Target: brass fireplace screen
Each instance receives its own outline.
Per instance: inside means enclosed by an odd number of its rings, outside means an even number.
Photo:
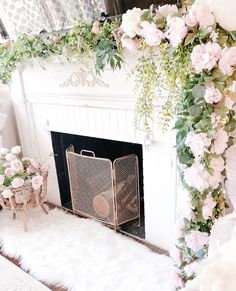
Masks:
[[[83,150],[78,154],[74,152],[73,146],[70,146],[66,151],[67,164],[68,168],[71,193],[72,205],[73,211],[84,216],[92,218],[113,226],[117,229],[117,227],[129,221],[140,218],[140,204],[139,185],[138,162],[137,156],[133,154],[116,159],[113,163],[108,159],[95,157],[94,152]]]

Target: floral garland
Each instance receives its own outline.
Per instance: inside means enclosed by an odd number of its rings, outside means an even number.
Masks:
[[[96,20],[93,24],[78,21],[75,28],[61,35],[47,36],[20,37],[16,43],[7,43],[0,47],[0,79],[4,81],[10,80],[11,74],[18,62],[32,57],[48,57],[52,55],[63,54],[76,56],[96,54],[96,62],[95,66],[98,73],[108,64],[114,69],[119,68],[124,61],[123,48],[134,52],[138,50],[144,52],[133,71],[136,77],[136,87],[139,94],[136,108],[138,113],[136,123],[142,129],[150,131],[155,108],[156,97],[166,95],[165,101],[162,105],[159,116],[165,129],[175,114],[176,144],[177,154],[179,162],[182,166],[181,176],[187,205],[178,224],[178,236],[175,250],[173,254],[177,268],[176,279],[176,289],[182,288],[188,280],[193,279],[200,261],[207,256],[209,236],[214,223],[224,212],[226,207],[224,183],[226,179],[225,164],[225,151],[234,143],[230,133],[235,129],[236,123],[233,107],[236,95],[230,91],[232,83],[236,78],[236,25],[230,26],[228,22],[225,26],[221,17],[217,22],[213,9],[206,2],[189,5],[184,5],[180,10],[174,5],[166,5],[156,9],[142,10],[136,7],[122,16],[122,24],[118,21],[101,23]]]

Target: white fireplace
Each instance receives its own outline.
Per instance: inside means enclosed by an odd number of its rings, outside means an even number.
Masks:
[[[32,156],[50,164],[51,168],[49,177],[48,200],[58,205],[61,204],[52,146],[50,131],[94,137],[120,141],[138,143],[143,145],[145,221],[146,240],[151,243],[167,250],[173,245],[173,229],[176,213],[176,198],[177,186],[174,141],[174,131],[163,135],[154,127],[153,137],[146,138],[141,134],[135,133],[133,122],[134,118],[134,109],[137,96],[133,93],[134,85],[133,81],[124,70],[113,72],[107,68],[102,77],[96,76],[93,70],[93,64],[87,63],[81,64],[63,63],[54,58],[47,61],[35,60],[20,65],[14,73],[11,85],[11,93],[14,104],[21,143],[25,156]]]

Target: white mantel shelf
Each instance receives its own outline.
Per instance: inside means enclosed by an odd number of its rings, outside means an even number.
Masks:
[[[48,200],[60,206],[60,199],[54,159],[50,155],[53,151],[51,142],[50,131],[62,132],[129,142],[141,143],[143,147],[144,181],[145,219],[147,241],[169,251],[173,243],[173,228],[176,217],[176,200],[177,186],[174,141],[174,133],[172,132],[162,135],[155,129],[151,145],[146,147],[144,136],[135,133],[133,124],[136,99],[134,92],[134,81],[122,70],[113,72],[107,69],[101,77],[95,75],[92,64],[81,64],[61,63],[54,58],[44,62],[32,61],[20,65],[14,73],[11,85],[11,93],[14,104],[21,143],[25,156],[32,156],[49,163],[51,167],[49,178]],[[131,59],[131,63],[136,61]]]

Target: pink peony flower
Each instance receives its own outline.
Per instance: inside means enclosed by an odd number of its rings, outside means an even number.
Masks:
[[[229,137],[226,131],[222,129],[219,129],[216,134],[215,138],[213,142],[211,151],[214,153],[218,154],[222,154],[225,150],[227,148],[227,144]]]
[[[121,42],[123,47],[129,49],[127,50],[133,51],[137,50],[140,46],[140,43],[138,39],[136,38],[133,39],[128,37],[125,35],[123,35],[121,39]]]
[[[34,159],[31,158],[30,161],[31,165],[36,169],[40,168],[39,167],[39,162]]]
[[[147,21],[143,21],[141,24],[142,28],[142,35],[145,39],[146,44],[150,46],[155,46],[160,45],[161,42],[164,38],[164,34],[161,30],[157,29],[156,25]]]
[[[188,277],[189,277],[197,273],[198,270],[201,263],[201,261],[200,260],[196,260],[191,263],[187,265],[186,266],[184,269],[185,272]]]
[[[10,153],[8,153],[7,155],[6,153],[5,159],[8,161],[12,161],[17,158],[16,157],[14,154]]]
[[[186,36],[188,31],[187,25],[186,27],[184,20],[179,17],[168,17],[167,19],[167,23],[168,29],[165,33],[166,38],[170,41],[170,43],[173,47],[177,47],[183,40]]]
[[[182,278],[181,277],[177,271],[174,277],[174,281],[176,289],[177,288],[183,288],[184,286],[184,282]]]
[[[199,163],[195,162],[192,166],[185,169],[184,172],[184,179],[187,185],[196,189],[201,192],[201,191],[205,190],[210,187],[209,182],[209,175],[207,171],[205,170],[203,165]]]
[[[38,175],[32,178],[32,186],[34,190],[39,190],[41,185],[42,185],[43,181],[43,177],[40,175]]]
[[[0,175],[0,185],[4,185],[3,184],[5,180],[5,177],[2,175]]]
[[[26,170],[26,173],[30,175],[30,174],[35,173],[35,168],[31,165],[29,165]]]
[[[209,237],[208,233],[204,232],[196,231],[198,230],[193,230],[190,234],[185,237],[185,239],[187,246],[195,252],[197,252],[202,249],[205,245],[207,245],[209,241]]]
[[[235,103],[230,97],[226,96],[224,100],[224,104],[228,109],[232,110],[234,106],[234,102]]]
[[[189,11],[188,15],[187,15],[185,20],[187,25],[191,27],[198,25],[201,27],[207,28],[208,27],[214,25],[215,21],[215,18],[212,12],[211,12],[207,3],[203,3],[199,4],[194,4]]]
[[[176,247],[173,247],[170,252],[170,255],[173,260],[178,266],[181,265],[182,261],[182,251]]]
[[[220,58],[221,54],[221,48],[218,44],[214,43],[213,44],[209,43],[204,45],[205,44],[195,46],[191,54],[191,60],[194,67],[197,73],[199,73],[203,70],[210,70],[214,68],[217,64],[217,62]]]
[[[225,163],[224,159],[220,156],[219,157],[215,158],[217,157],[211,159],[210,163],[209,167],[210,165],[210,168],[214,169],[214,171],[221,172],[225,169]]]
[[[202,215],[204,219],[207,219],[212,216],[213,210],[216,205],[216,203],[211,196],[209,196],[203,201],[202,206]]]
[[[230,77],[233,73],[235,69],[236,61],[236,46],[228,48],[229,47],[227,47],[223,49],[221,53],[221,57],[219,63],[219,68],[224,75],[229,75]]]
[[[11,149],[11,153],[17,155],[21,153],[21,147],[20,146],[16,146]]]
[[[5,189],[1,194],[3,197],[7,199],[12,197],[14,195],[12,191],[9,189]]]
[[[93,34],[99,34],[100,33],[100,29],[101,23],[100,22],[96,20],[97,21],[94,21],[92,26],[92,30],[91,30]]]
[[[0,155],[1,157],[6,155],[8,153],[8,149],[4,148],[0,148]]]
[[[214,83],[210,83],[210,84],[205,85],[205,93],[204,98],[206,102],[211,104],[220,102],[221,101],[223,97],[220,91],[215,87]]]
[[[6,168],[4,172],[7,177],[11,177],[15,175],[15,173],[12,168],[8,167],[10,168]]]
[[[23,166],[22,162],[17,159],[16,159],[12,161],[11,160],[10,166],[11,164],[11,169],[15,172],[23,172],[24,169]]]
[[[211,144],[211,140],[209,139],[205,133],[201,133],[189,132],[186,138],[185,143],[186,146],[190,147],[191,151],[192,151],[195,157],[199,157],[203,156],[203,155],[207,149]]]
[[[170,15],[176,14],[178,13],[178,9],[176,5],[175,5],[165,4],[167,5],[159,6],[157,11],[156,12],[156,16],[160,18],[166,18]]]
[[[15,177],[11,183],[12,187],[14,188],[18,188],[23,186],[24,184],[24,180],[21,178],[17,177],[16,179]]]
[[[143,14],[143,10],[142,10],[139,8],[133,8],[132,10],[128,10],[126,13],[122,15],[122,19],[121,28],[124,32],[125,34],[131,38],[135,37],[136,35],[140,35],[142,29],[140,25],[141,21],[141,15]]]
[[[210,175],[209,173],[209,184],[211,188],[216,189],[223,180],[223,178],[220,172],[214,171],[213,175]]]

